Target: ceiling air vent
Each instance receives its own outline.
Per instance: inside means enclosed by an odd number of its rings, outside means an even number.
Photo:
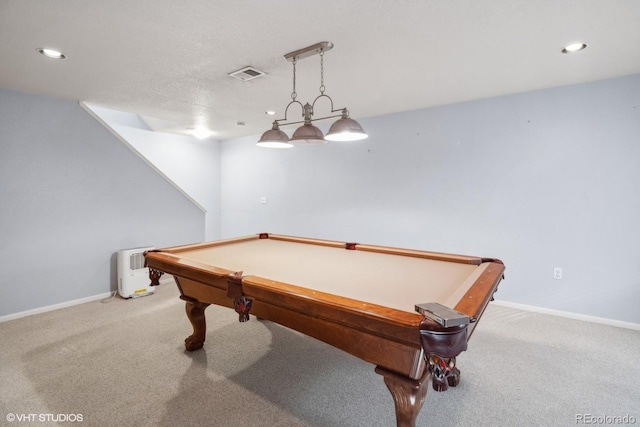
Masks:
[[[252,80],[252,79],[266,75],[265,73],[254,68],[250,66],[246,67],[231,73],[229,73],[229,76],[244,81]]]

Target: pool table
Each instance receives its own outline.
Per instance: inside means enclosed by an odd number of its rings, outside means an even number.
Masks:
[[[381,374],[394,399],[398,426],[413,426],[425,399],[430,378],[434,389],[441,391],[458,384],[460,372],[455,365],[455,357],[467,348],[467,342],[502,279],[505,268],[501,260],[379,246],[286,236],[263,233],[258,235],[149,251],[144,254],[152,285],[158,285],[160,276],[165,273],[173,275],[186,306],[186,313],[194,331],[185,341],[186,350],[193,351],[202,347],[206,337],[205,309],[211,304],[233,307],[242,322],[249,320],[251,314],[260,319],[272,321],[320,340],[375,365],[375,371]],[[435,303],[455,311],[462,320],[453,325],[416,307],[424,303]]]

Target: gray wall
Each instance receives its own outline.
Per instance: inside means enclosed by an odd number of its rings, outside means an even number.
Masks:
[[[501,258],[507,266],[506,279],[495,297],[506,301],[636,323],[640,323],[640,97],[640,74],[611,80],[502,97],[359,120],[371,137],[365,142],[333,143],[324,146],[274,150],[255,147],[256,137],[224,141],[222,149],[222,237],[267,232],[352,241]],[[563,268],[563,280],[553,279],[553,267]],[[258,203],[261,196],[268,197],[268,204]]]
[[[159,247],[201,241],[204,237],[204,213],[101,125],[75,102],[34,95],[0,88],[0,316],[101,294],[116,289],[115,260],[114,254],[121,249],[151,245]]]
[[[496,297],[506,301],[631,322],[640,323],[640,190],[640,75],[359,120],[371,136],[366,141],[278,151],[255,147],[257,136],[222,142],[220,167],[222,238],[263,231],[503,258],[507,266],[507,277]],[[159,247],[201,241],[204,237],[204,213],[74,102],[0,89],[0,269],[0,316],[108,292],[116,287],[114,253],[119,249],[150,245]],[[564,279],[552,278],[553,267],[563,267]],[[258,203],[262,196],[268,197],[268,204]]]
[[[205,240],[216,240],[220,238],[220,142],[212,139],[200,140],[192,136],[174,134],[160,131],[152,131],[137,114],[115,111],[82,103],[91,113],[126,144],[142,156],[155,168],[182,191],[205,211]]]

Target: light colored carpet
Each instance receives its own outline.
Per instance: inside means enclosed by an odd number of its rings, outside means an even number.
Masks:
[[[0,324],[0,425],[159,426],[395,426],[395,414],[391,395],[372,365],[315,340],[269,322],[252,319],[247,323],[237,323],[237,315],[229,309],[211,306],[207,309],[208,329],[204,350],[185,352],[182,341],[192,332],[175,284],[163,284],[154,295],[132,300],[113,299],[110,303],[93,302]],[[430,389],[417,426],[572,426],[589,417],[630,417],[640,426],[640,332],[490,305],[471,339],[468,350],[457,359],[462,373],[460,386],[439,394]],[[9,422],[10,414],[21,416],[32,414],[81,414],[83,422]]]

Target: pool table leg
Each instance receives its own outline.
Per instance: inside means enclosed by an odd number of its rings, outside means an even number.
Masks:
[[[387,386],[392,395],[395,404],[397,427],[414,427],[416,419],[423,405],[427,393],[430,373],[426,368],[421,378],[417,380],[406,377],[378,366],[375,369],[376,373],[382,375]]]
[[[193,351],[202,348],[206,337],[206,328],[205,309],[211,304],[204,303],[197,301],[186,301],[186,314],[193,327],[193,334],[185,339],[185,346],[187,351]]]

